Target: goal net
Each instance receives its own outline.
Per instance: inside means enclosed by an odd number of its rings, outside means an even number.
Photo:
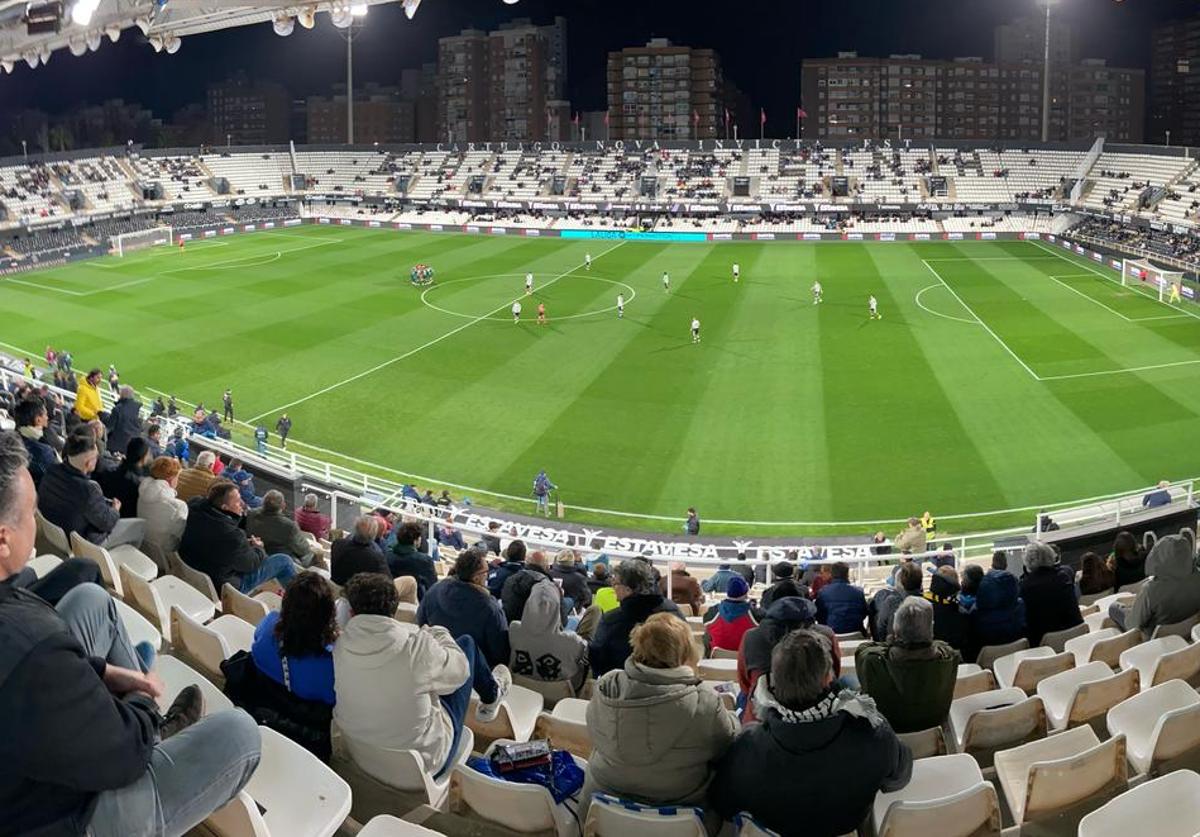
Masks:
[[[1182,285],[1183,273],[1159,267],[1144,259],[1138,260],[1127,259],[1122,261],[1122,285],[1133,286],[1140,284],[1149,285],[1156,293],[1160,302],[1172,298],[1178,299]]]
[[[111,239],[113,254],[122,257],[131,252],[157,246],[170,245],[173,241],[173,228],[168,226],[120,234]]]

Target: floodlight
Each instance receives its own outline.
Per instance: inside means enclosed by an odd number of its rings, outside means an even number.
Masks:
[[[164,37],[164,48],[167,53],[172,55],[177,53],[181,47],[181,40],[176,34],[170,34]]]
[[[88,46],[87,42],[84,38],[76,36],[69,39],[68,44],[68,48],[72,55],[79,57],[85,54],[88,50]]]
[[[330,19],[334,26],[338,28],[347,28],[352,25],[353,15],[348,6],[330,9]]]
[[[515,5],[520,1],[518,0],[502,0],[502,2],[506,5]]]
[[[156,35],[149,36],[148,41],[150,45],[151,45],[155,52],[161,52],[164,45],[163,39],[160,35]]]
[[[315,24],[315,20],[316,6],[308,6],[300,10],[297,16],[297,20],[304,29],[312,29]]]
[[[367,15],[369,10],[369,5],[366,3],[353,3],[350,8],[352,16],[359,17],[363,17]]]
[[[0,60],[0,66],[6,74],[12,74],[15,64],[13,59],[7,58]]]
[[[273,23],[274,32],[281,37],[286,37],[292,34],[296,22],[296,18],[285,15],[274,18]]]
[[[88,49],[93,52],[97,51],[102,43],[103,33],[98,30],[94,30],[87,33],[85,37],[85,43]]]
[[[36,69],[39,62],[39,58],[37,52],[33,50],[27,50],[22,53],[22,57],[30,68],[31,69]]]
[[[52,57],[53,51],[48,44],[44,44],[40,47],[39,54],[42,66],[44,66],[48,64],[51,57]]]
[[[99,0],[76,0],[71,11],[71,18],[73,23],[85,27],[90,24],[93,15],[97,9],[99,4]]]
[[[121,33],[121,26],[116,23],[110,23],[105,28],[105,33],[113,44],[119,40]]]
[[[421,0],[403,0],[402,4],[404,12],[408,19],[413,19],[420,5]]]
[[[137,26],[141,31],[143,35],[148,35],[152,25],[152,23],[149,17],[143,16],[136,18],[135,22]]]

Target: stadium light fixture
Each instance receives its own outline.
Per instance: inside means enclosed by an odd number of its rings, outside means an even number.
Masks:
[[[520,1],[518,0],[502,0],[502,2],[506,5],[515,5]]]
[[[88,49],[88,43],[83,37],[73,36],[68,41],[68,46],[69,50],[73,56],[79,57],[87,53]]]
[[[39,55],[42,66],[47,66],[51,57],[52,57],[53,51],[48,44],[43,44],[39,51]]]
[[[72,22],[80,26],[85,27],[89,25],[93,16],[99,5],[99,0],[76,0],[71,10],[71,18]]]
[[[114,22],[107,25],[104,31],[111,43],[115,43],[119,40],[122,30],[119,24]]]
[[[403,0],[402,5],[405,15],[409,20],[413,19],[420,5],[421,0]]]
[[[296,17],[301,26],[306,29],[312,29],[315,24],[315,18],[316,10],[315,6],[307,6],[300,10]]]
[[[148,41],[155,52],[161,52],[164,46],[163,38],[161,36],[156,34],[149,37]]]
[[[8,58],[0,60],[0,66],[6,74],[10,74],[13,72],[15,65],[14,59]]]
[[[274,18],[273,23],[274,32],[281,37],[286,37],[291,35],[295,28],[296,18],[288,15],[282,15]]]
[[[102,42],[103,34],[100,30],[95,30],[87,33],[84,40],[89,51],[94,52],[98,50]]]
[[[181,38],[174,34],[169,34],[164,37],[164,50],[169,54],[174,55],[181,49]]]
[[[334,26],[341,29],[350,28],[354,19],[349,7],[338,7],[330,9],[330,19]]]
[[[350,8],[351,15],[355,17],[365,17],[369,11],[369,5],[366,3],[353,3]]]
[[[22,57],[30,69],[36,69],[39,62],[39,58],[37,52],[33,50],[27,50],[22,53]]]
[[[152,25],[152,22],[150,18],[145,16],[136,17],[135,23],[143,35],[148,36]]]

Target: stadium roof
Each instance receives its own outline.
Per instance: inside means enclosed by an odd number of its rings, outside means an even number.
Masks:
[[[296,23],[310,28],[317,13],[329,13],[337,25],[348,26],[353,13],[362,13],[367,6],[383,4],[393,0],[334,0],[290,4],[269,0],[119,0],[0,0],[0,68],[9,73],[18,61],[24,60],[31,68],[48,62],[56,51],[67,48],[77,55],[99,49],[105,36],[114,43],[125,30],[136,27],[146,36],[154,49],[176,52],[183,37],[228,28],[272,22],[280,34],[289,34]],[[409,17],[415,12],[420,0],[402,0]]]

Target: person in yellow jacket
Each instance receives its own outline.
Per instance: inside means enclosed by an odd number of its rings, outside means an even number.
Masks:
[[[925,534],[927,542],[931,542],[936,539],[937,527],[936,521],[930,511],[925,511],[920,520],[920,523]]]
[[[102,409],[102,404],[99,389],[102,374],[100,369],[92,369],[83,381],[79,383],[76,395],[74,410],[81,419],[86,422],[94,420],[98,417]]]

